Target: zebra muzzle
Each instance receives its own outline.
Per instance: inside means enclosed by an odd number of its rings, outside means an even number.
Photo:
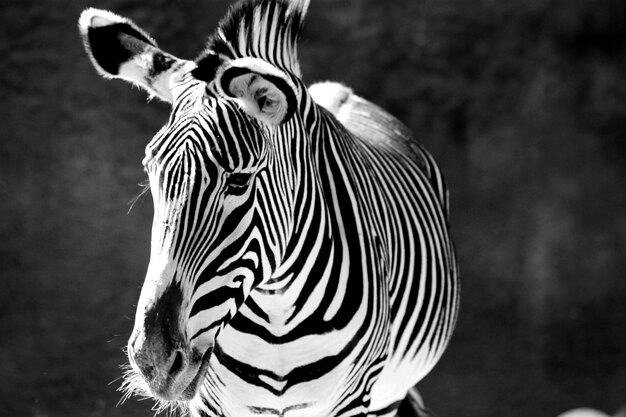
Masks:
[[[144,338],[136,337],[129,345],[128,353],[131,364],[142,377],[150,391],[150,395],[158,399],[168,401],[188,401],[194,398],[202,384],[208,368],[213,349],[209,348],[202,354],[196,350],[179,347],[173,349],[169,349],[161,344],[151,343]]]

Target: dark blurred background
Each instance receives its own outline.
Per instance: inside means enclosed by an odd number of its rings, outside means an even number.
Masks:
[[[446,174],[451,189],[453,230],[457,244],[463,280],[462,309],[455,337],[439,365],[419,384],[428,405],[441,416],[554,416],[572,407],[589,406],[613,413],[626,403],[626,14],[624,0],[312,0],[300,53],[305,81],[340,80],[402,119],[434,155]],[[229,3],[215,0],[142,1],[2,0],[0,7],[0,403],[0,415],[20,417],[151,416],[150,402],[132,399],[117,408],[120,366],[148,259],[152,203],[149,197],[127,210],[144,177],[140,162],[145,144],[167,119],[168,105],[146,101],[146,94],[119,81],[105,81],[96,74],[84,53],[75,25],[81,10],[88,6],[106,8],[131,18],[157,38],[162,48],[183,58],[194,58]]]

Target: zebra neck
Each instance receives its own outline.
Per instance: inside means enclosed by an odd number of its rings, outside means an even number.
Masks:
[[[327,262],[335,257],[337,247],[333,240],[333,235],[327,214],[321,204],[318,193],[311,193],[311,198],[304,205],[309,208],[300,211],[301,216],[295,228],[293,236],[287,245],[282,260],[268,281],[258,287],[255,292],[268,303],[263,310],[278,320],[288,321],[298,311],[295,306],[304,302],[303,298],[308,297],[323,280],[328,279]]]
[[[349,269],[353,272],[359,269],[354,265],[350,269],[350,257],[353,261],[360,258],[361,245],[356,235],[363,235],[355,221],[353,201],[347,196],[354,194],[351,183],[341,171],[344,163],[339,161],[346,158],[337,154],[350,151],[344,147],[352,148],[351,136],[344,131],[346,137],[331,136],[330,132],[338,130],[333,121],[327,119],[327,115],[314,105],[308,108],[314,115],[304,113],[302,119],[286,124],[277,135],[288,140],[278,152],[284,153],[282,160],[293,164],[293,193],[290,197],[294,215],[291,223],[290,238],[286,244],[281,258],[270,279],[255,289],[253,298],[274,324],[287,323],[309,308],[315,309],[329,289],[352,285],[362,287],[361,277],[354,276],[348,281]],[[327,311],[317,313],[324,322],[333,317],[336,312],[332,308]],[[303,120],[314,121],[311,125]]]

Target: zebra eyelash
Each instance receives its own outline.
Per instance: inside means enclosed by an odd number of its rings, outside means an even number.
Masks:
[[[246,192],[251,182],[252,177],[255,176],[251,173],[241,172],[233,172],[228,174],[225,179],[225,187],[227,195],[236,195],[234,196],[242,195]]]
[[[130,206],[127,214],[129,214],[137,202],[143,198],[148,192],[150,189],[150,183],[148,179],[145,179],[145,180],[139,183],[138,184],[138,185],[141,189],[137,195],[129,201],[129,206]]]
[[[227,176],[226,182],[228,186],[235,187],[241,187],[246,186],[249,182],[253,174],[249,173],[240,172],[238,173],[232,173]]]

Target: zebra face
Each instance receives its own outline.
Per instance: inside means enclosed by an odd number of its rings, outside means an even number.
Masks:
[[[151,259],[137,310],[134,331],[129,343],[129,356],[148,381],[162,381],[149,388],[163,399],[172,399],[183,388],[182,399],[193,398],[199,377],[206,369],[217,334],[235,314],[254,286],[263,281],[268,263],[257,235],[262,228],[257,212],[258,198],[257,188],[266,172],[269,160],[264,128],[230,101],[206,96],[202,85],[187,76],[184,90],[194,92],[181,99],[175,98],[171,120],[147,147],[144,165],[149,177],[154,204]],[[178,386],[166,383],[181,374]],[[159,370],[154,363],[163,363]]]
[[[108,12],[90,9],[82,14],[79,25],[88,54],[97,70],[106,77],[121,78],[143,87],[154,95],[172,104],[172,113],[168,122],[147,146],[143,164],[149,178],[154,205],[150,263],[137,307],[134,329],[128,344],[128,354],[131,365],[127,381],[128,389],[164,400],[190,400],[196,395],[207,371],[218,334],[234,315],[255,286],[269,279],[276,255],[263,238],[265,220],[260,207],[268,207],[267,188],[276,178],[275,156],[278,151],[270,139],[271,134],[294,115],[298,94],[292,77],[260,58],[224,58],[208,51],[198,62],[182,60],[160,50],[152,38],[130,21]]]

